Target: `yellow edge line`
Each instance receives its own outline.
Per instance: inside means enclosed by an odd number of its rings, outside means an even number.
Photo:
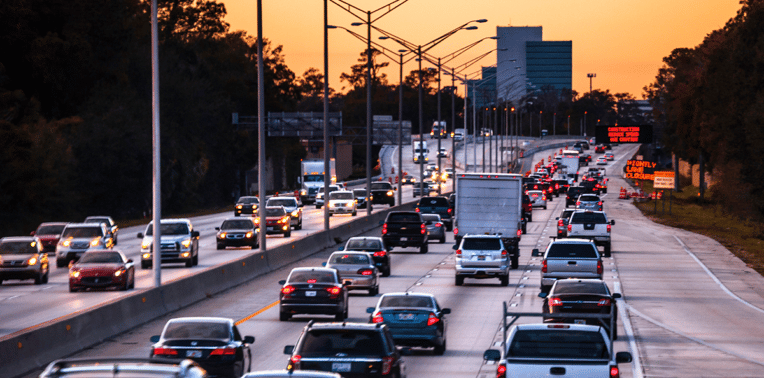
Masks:
[[[280,302],[281,301],[276,301],[248,316],[236,322],[235,325],[239,325],[249,320],[267,310],[279,304]]]

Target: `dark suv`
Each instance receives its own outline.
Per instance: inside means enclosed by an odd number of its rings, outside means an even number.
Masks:
[[[568,188],[566,198],[566,207],[571,206],[571,205],[575,206],[579,196],[583,194],[588,192],[586,187],[580,186],[572,186]]]
[[[451,231],[453,226],[452,210],[449,201],[446,197],[421,197],[414,210],[423,214],[436,214],[440,215],[442,221],[445,225],[447,231]]]
[[[395,198],[394,193],[397,189],[393,187],[392,183],[386,182],[371,182],[371,188],[372,204],[386,204],[390,206],[395,206]]]
[[[344,378],[369,377],[406,377],[405,363],[402,357],[403,352],[396,349],[390,330],[384,323],[371,324],[353,323],[315,323],[311,321],[304,329],[299,338],[296,345],[286,345],[283,353],[291,356],[288,365],[287,370],[307,370],[324,371],[340,373]]]
[[[412,211],[396,211],[388,213],[382,229],[382,237],[385,244],[391,249],[396,246],[403,247],[418,247],[421,253],[428,253],[428,235],[425,222],[420,213]]]

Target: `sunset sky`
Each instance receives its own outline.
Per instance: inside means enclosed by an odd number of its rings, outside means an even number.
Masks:
[[[735,15],[741,4],[734,0],[488,0],[410,0],[378,21],[374,25],[416,44],[424,44],[471,20],[486,18],[489,22],[477,25],[479,30],[461,30],[432,50],[433,56],[444,56],[481,38],[496,35],[496,26],[543,26],[543,40],[571,40],[573,48],[573,89],[581,93],[588,91],[589,85],[588,73],[596,73],[593,83],[593,89],[609,90],[613,93],[628,92],[641,99],[643,86],[652,82],[665,57],[675,48],[697,46],[712,31],[723,27]],[[263,35],[278,45],[283,45],[286,63],[299,77],[311,66],[323,70],[323,0],[263,0]],[[348,84],[340,82],[339,76],[354,64],[366,46],[342,29],[333,29],[329,35],[329,75],[331,88],[339,90]],[[217,0],[225,4],[232,31],[243,30],[254,36],[256,29],[256,0]],[[329,2],[329,24],[344,26],[365,36],[366,26],[350,26],[358,19]],[[457,65],[497,47],[495,40],[486,40],[454,61]],[[388,4],[393,0],[345,0],[363,10],[373,10]],[[398,83],[398,63],[392,63],[386,72],[390,83]],[[379,34],[373,31],[372,38],[394,52],[401,48],[393,42],[378,40]],[[496,63],[495,52],[482,61],[481,65],[488,66]],[[416,68],[413,62],[404,66],[404,75]]]

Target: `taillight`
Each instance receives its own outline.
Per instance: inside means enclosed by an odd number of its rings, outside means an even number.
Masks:
[[[561,219],[559,220],[558,221],[558,227],[563,227],[564,225],[564,223],[562,219]]]
[[[611,231],[611,226],[609,223],[607,226],[607,232],[610,233]]]
[[[447,211],[449,214],[452,213],[453,208],[452,210],[450,207]]]
[[[610,369],[610,378],[619,378],[620,376],[619,370],[618,366],[611,366]]]
[[[382,250],[383,251],[377,251],[373,253],[373,256],[376,257],[382,257],[386,256],[386,251]]]
[[[387,234],[387,224],[385,224],[387,223],[383,224],[382,233],[383,235]]]
[[[217,355],[235,355],[236,353],[236,349],[234,348],[217,348],[219,349],[214,349],[210,354],[210,356]]]
[[[461,256],[462,254],[462,250],[458,249],[457,249],[455,253],[457,257],[458,256]]]
[[[572,225],[570,224],[567,226],[568,232],[571,232],[572,230]]]
[[[420,227],[420,232],[422,235],[426,234],[426,226],[423,222]]]
[[[153,350],[153,354],[159,356],[177,356],[178,352],[174,349],[166,348],[154,348]]]
[[[427,323],[428,326],[431,326],[435,324],[439,321],[439,318],[436,317],[434,313],[431,312],[429,315]]]
[[[284,294],[290,294],[296,290],[297,289],[293,286],[289,285],[288,286],[284,286],[281,291]]]
[[[545,202],[547,198],[546,199],[546,195],[543,195],[542,198]]]
[[[417,208],[415,208],[415,212],[420,212],[420,210],[417,206]]]
[[[517,230],[517,236],[520,237],[522,233],[522,230]]]
[[[325,289],[332,295],[337,295],[341,292],[341,288],[339,287],[336,286]]]
[[[392,356],[382,357],[382,375],[386,375],[390,374],[391,370],[392,370],[393,358]]]
[[[381,323],[384,321],[383,317],[380,312],[375,312],[372,316],[372,323]]]
[[[603,273],[603,265],[602,261],[598,261],[597,266],[597,273],[598,275],[602,275]]]
[[[443,224],[439,222],[435,224],[435,227],[442,227],[443,225]]]
[[[357,273],[364,276],[370,276],[373,274],[373,270],[369,269],[360,269]]]
[[[598,202],[598,206],[602,206],[604,204],[602,203],[604,202],[600,201]]]
[[[505,250],[502,250],[501,253],[502,258],[506,258],[508,254],[509,253]]]
[[[562,300],[560,298],[556,297],[551,297],[550,299],[549,297],[548,305],[551,307],[555,307],[562,306],[563,304]]]
[[[610,306],[611,302],[612,301],[608,298],[604,298],[598,301],[598,306]]]
[[[500,364],[500,365],[497,366],[497,372],[496,377],[499,378],[505,378],[506,376],[506,370],[507,370],[505,365]]]
[[[299,364],[301,360],[301,355],[295,355],[290,358],[290,362],[296,366],[293,367],[298,367]]]
[[[582,203],[579,201],[578,201],[576,202],[576,206],[578,206]]]
[[[547,273],[548,268],[547,261],[545,258],[542,262],[541,271],[543,273]]]
[[[458,228],[454,228],[453,231],[454,235],[458,235]]]

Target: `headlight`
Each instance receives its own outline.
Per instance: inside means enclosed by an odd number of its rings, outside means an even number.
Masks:
[[[114,276],[115,277],[119,277],[124,273],[126,272],[122,269],[119,270],[115,271]]]
[[[259,224],[260,222],[260,218],[258,217],[259,218],[255,218],[255,224]]]
[[[61,245],[65,247],[69,247],[71,243],[71,239],[68,239],[63,241],[62,240]]]
[[[236,208],[238,209],[242,209],[243,207],[243,205],[237,205]]]
[[[298,217],[299,215],[299,210],[295,210],[291,212],[292,217]]]
[[[226,237],[226,232],[221,232],[218,234],[218,238],[223,239]]]
[[[38,261],[37,257],[32,257],[28,259],[27,262],[28,265],[36,265]]]
[[[80,272],[78,271],[74,271],[70,272],[70,277],[74,278],[78,278],[80,276]]]
[[[149,249],[151,245],[151,240],[149,239],[147,239],[142,242],[141,247],[143,249]]]
[[[387,196],[393,196],[393,191],[387,191]]]
[[[95,238],[97,239],[93,239],[90,243],[91,248],[92,247],[96,247],[100,245],[101,244],[101,240],[99,238]]]
[[[250,231],[246,233],[245,237],[248,238],[252,238],[254,236],[254,232],[252,231]]]
[[[331,202],[329,202],[328,207],[335,207],[335,203]]]
[[[300,191],[300,195],[302,196],[306,196],[308,194],[307,191],[308,190],[303,189]]]
[[[181,242],[181,243],[183,247],[188,248],[190,247],[191,243],[191,239],[187,239]]]

